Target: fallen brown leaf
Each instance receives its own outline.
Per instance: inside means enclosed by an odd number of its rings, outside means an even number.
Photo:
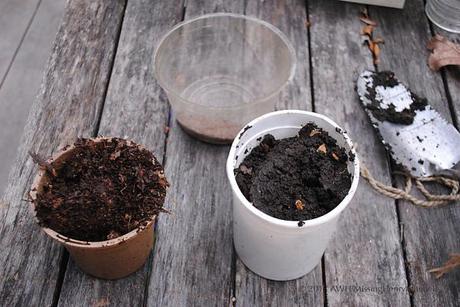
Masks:
[[[442,277],[445,274],[455,269],[455,268],[460,266],[460,253],[453,253],[455,254],[450,254],[449,257],[448,261],[444,263],[444,265],[440,267],[428,270],[428,272],[435,274],[435,277],[438,278]]]
[[[460,266],[460,253],[453,253],[455,254],[450,254],[449,257],[448,261],[445,262],[443,266],[429,270],[428,272],[433,273],[435,274],[436,278],[439,278],[446,273],[450,272],[458,266]]]
[[[322,152],[324,154],[326,154],[327,150],[326,146],[327,145],[324,144],[320,145],[317,149],[317,151]]]
[[[92,307],[104,307],[109,305],[109,301],[108,298],[102,298],[96,301],[92,304]]]
[[[460,45],[454,43],[450,41],[446,38],[440,35],[435,35],[428,43],[427,48],[432,51],[428,59],[428,64],[431,69],[436,71],[445,66],[450,65],[460,65]]]
[[[367,35],[368,37],[372,37],[373,29],[374,31],[374,26],[370,25],[366,25],[364,26],[363,27],[361,33],[363,35]]]
[[[375,26],[373,27],[377,26],[377,23],[368,17],[364,16],[363,16],[359,18],[361,19],[360,20],[364,23],[368,25]]]

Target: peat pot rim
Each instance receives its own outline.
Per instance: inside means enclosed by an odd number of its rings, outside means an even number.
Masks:
[[[67,246],[89,249],[96,249],[113,247],[127,242],[132,239],[138,234],[153,226],[157,216],[155,214],[145,226],[139,227],[123,235],[113,239],[101,241],[84,241],[71,238],[61,234],[47,227],[43,227],[39,225],[42,230],[53,239]],[[38,224],[38,218],[36,217],[35,202],[38,192],[38,188],[42,185],[42,181],[46,176],[46,170],[40,169],[33,182],[31,190],[29,194],[32,208],[35,218]],[[66,154],[70,154],[75,148],[74,144],[65,147],[46,161],[50,163],[57,160]],[[115,139],[110,137],[99,137],[95,138],[89,138],[95,142],[99,142],[105,140],[110,140]],[[125,140],[128,145],[136,146],[141,149],[147,149],[143,146],[136,143],[130,140]]]
[[[294,231],[307,231],[312,227],[327,223],[337,218],[340,214],[348,205],[352,199],[357,189],[359,181],[360,173],[359,160],[354,146],[346,131],[329,118],[323,115],[318,113],[300,110],[284,110],[267,113],[253,120],[242,129],[234,140],[231,147],[227,161],[226,170],[229,181],[233,191],[241,203],[253,214],[269,224],[278,226],[285,229],[290,229]],[[331,211],[319,217],[308,220],[303,220],[303,226],[298,225],[299,221],[293,221],[278,219],[267,214],[258,209],[247,200],[240,190],[234,175],[234,168],[236,160],[236,152],[239,147],[244,148],[250,140],[244,143],[240,144],[241,137],[261,121],[273,117],[286,114],[303,115],[321,120],[332,126],[336,131],[342,135],[349,149],[354,156],[352,182],[349,191],[342,201]],[[304,123],[311,122],[316,123],[314,120],[310,119]],[[261,136],[261,133],[256,136]]]

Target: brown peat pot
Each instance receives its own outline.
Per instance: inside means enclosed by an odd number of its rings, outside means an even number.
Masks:
[[[72,258],[81,270],[95,277],[106,279],[116,279],[124,277],[136,271],[144,265],[152,249],[154,240],[154,224],[156,220],[156,215],[151,218],[146,225],[137,228],[125,234],[110,240],[100,241],[95,242],[78,240],[70,238],[46,227],[42,227],[43,231],[54,240],[64,245]],[[39,194],[43,192],[43,186],[49,182],[49,176],[45,170],[41,168],[33,183],[30,195],[32,206],[36,215],[35,203]],[[58,170],[62,162],[72,156],[75,146],[72,145],[63,150],[47,162],[53,162],[53,166]],[[137,146],[144,149],[142,146],[138,145],[133,142],[127,141],[128,145]],[[98,138],[92,141],[99,142],[107,138]]]

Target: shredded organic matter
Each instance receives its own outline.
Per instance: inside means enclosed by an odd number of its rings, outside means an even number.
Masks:
[[[321,216],[333,210],[343,199],[347,194],[351,185],[351,177],[346,165],[349,158],[344,149],[337,145],[336,140],[312,123],[308,123],[299,131],[298,136],[277,140],[270,134],[265,135],[260,144],[251,151],[235,171],[236,181],[244,196],[257,208],[268,215],[285,220],[303,221]]]
[[[40,225],[51,229],[70,238],[85,241],[102,241],[118,237],[138,228],[145,226],[153,217],[162,211],[168,184],[163,172],[163,168],[151,152],[135,144],[122,139],[114,138],[98,140],[79,139],[74,145],[69,154],[63,161],[58,160],[48,163],[34,154],[34,159],[46,172],[46,180],[42,190],[38,193],[34,203]]]

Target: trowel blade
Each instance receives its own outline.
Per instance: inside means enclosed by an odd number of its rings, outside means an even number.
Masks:
[[[374,127],[380,135],[383,143],[396,163],[402,166],[414,176],[430,176],[442,170],[449,169],[456,165],[460,160],[460,135],[454,126],[450,124],[424,100],[414,94],[395,78],[392,72],[378,72],[364,71],[357,80],[357,91],[361,101]]]

